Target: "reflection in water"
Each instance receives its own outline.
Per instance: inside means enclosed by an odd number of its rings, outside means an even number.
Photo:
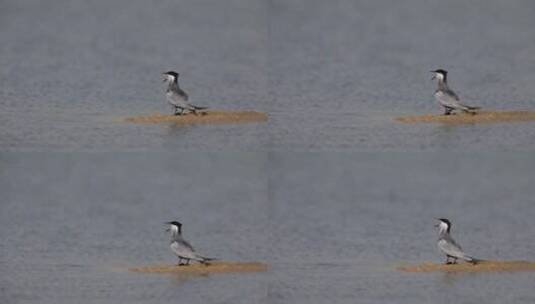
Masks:
[[[187,281],[200,278],[208,278],[210,274],[204,273],[200,273],[196,274],[190,273],[172,273],[168,275],[171,279],[171,282],[173,282],[173,284],[180,285],[184,284]]]
[[[431,138],[434,146],[439,147],[442,149],[450,149],[455,148],[458,144],[461,139],[467,135],[477,130],[478,126],[474,125],[465,124],[461,125],[447,124],[439,124],[437,125],[433,125],[427,126],[433,129]]]
[[[172,123],[167,123],[163,128],[167,131],[167,135],[172,136],[178,136],[185,135],[196,127],[191,125]]]
[[[440,274],[441,282],[448,287],[453,287],[455,283],[459,281],[459,279],[463,279],[460,277],[468,274],[464,273],[458,273],[444,272]]]

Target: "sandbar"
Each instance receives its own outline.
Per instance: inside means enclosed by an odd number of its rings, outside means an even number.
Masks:
[[[137,267],[129,268],[129,271],[141,273],[172,273],[195,274],[226,273],[236,273],[259,272],[265,272],[268,268],[266,264],[258,262],[239,262],[219,261],[215,261],[207,265],[196,263],[184,266],[172,265],[156,265]]]
[[[127,117],[122,119],[123,122],[149,124],[162,123],[169,122],[177,124],[216,124],[241,123],[264,122],[268,120],[267,114],[261,112],[249,111],[229,111],[211,110],[209,111],[204,111],[197,114],[176,115],[156,113],[145,115]]]
[[[395,118],[396,121],[404,123],[438,123],[457,124],[480,123],[494,123],[517,122],[535,121],[535,111],[481,111],[476,114],[460,113],[452,115],[434,114],[429,114],[409,116],[400,116]]]
[[[458,273],[467,272],[471,273],[484,272],[516,272],[535,271],[535,262],[523,261],[509,261],[489,260],[485,260],[477,263],[478,264],[464,263],[453,264],[447,265],[428,262],[417,265],[406,265],[397,267],[397,270],[405,272],[414,273],[445,272],[453,272]]]

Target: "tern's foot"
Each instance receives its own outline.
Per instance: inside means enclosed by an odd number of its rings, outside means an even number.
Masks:
[[[449,115],[453,115],[456,114],[452,111],[455,111],[451,108],[445,108],[444,113],[445,116]]]

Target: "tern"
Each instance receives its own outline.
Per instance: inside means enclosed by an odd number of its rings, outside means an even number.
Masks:
[[[197,111],[207,109],[207,107],[202,107],[193,105],[188,102],[189,98],[187,93],[181,89],[178,83],[179,73],[173,71],[169,71],[161,74],[165,77],[163,81],[168,83],[168,87],[166,91],[166,97],[169,104],[174,107],[174,115],[182,115],[186,113],[183,111],[188,111],[194,114],[197,114]]]
[[[182,233],[182,224],[177,221],[166,222],[170,227],[166,230],[171,232],[171,236],[170,247],[172,251],[176,254],[179,259],[178,266],[189,265],[190,261],[193,260],[201,263],[208,266],[210,261],[215,259],[204,257],[198,254],[190,243],[183,238]],[[182,260],[186,260],[183,264]]]
[[[462,104],[459,97],[453,90],[449,88],[447,81],[447,76],[448,72],[442,69],[438,69],[430,72],[434,73],[432,79],[437,79],[438,83],[438,87],[434,94],[435,99],[443,106],[445,110],[444,115],[450,115],[455,110],[460,110],[466,113],[476,114],[479,107],[470,106]]]
[[[473,264],[476,264],[479,260],[473,257],[466,255],[459,244],[451,237],[450,233],[452,225],[448,219],[442,218],[438,218],[439,223],[435,226],[439,228],[439,238],[437,242],[438,247],[440,251],[446,255],[446,260],[445,264],[456,264],[458,259],[461,259]],[[449,260],[452,259],[452,261]]]

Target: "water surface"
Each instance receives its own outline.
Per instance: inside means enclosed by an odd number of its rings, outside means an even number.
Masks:
[[[452,126],[399,124],[393,121],[394,116],[443,111],[431,98],[435,87],[428,71],[439,67],[449,70],[452,86],[466,102],[491,109],[527,110],[535,108],[535,58],[535,4],[531,1],[423,1],[260,1],[161,1],[149,4],[145,1],[56,1],[49,3],[27,1],[3,1],[0,5],[0,107],[0,148],[4,150],[57,151],[128,151],[222,150],[382,150],[424,151],[451,150],[533,150],[535,139],[533,123]],[[159,73],[171,69],[180,71],[182,85],[194,103],[218,109],[264,111],[270,114],[270,122],[260,124],[213,126],[134,125],[115,122],[120,117],[171,111],[166,103]]]
[[[395,267],[403,263],[440,262],[444,259],[437,251],[433,216],[452,219],[454,236],[470,254],[480,258],[534,260],[534,201],[535,163],[531,154],[404,153],[215,153],[183,152],[179,158],[173,153],[45,153],[0,154],[0,191],[3,195],[0,216],[0,303],[167,303],[171,301],[194,303],[352,303],[449,303],[462,299],[466,303],[534,303],[535,273],[427,274],[409,274],[396,271]],[[182,277],[174,275],[130,273],[127,267],[177,262],[169,248],[163,222],[174,219],[184,222],[184,234],[201,253],[227,260],[264,262],[270,265],[267,273],[211,275],[200,277]]]

